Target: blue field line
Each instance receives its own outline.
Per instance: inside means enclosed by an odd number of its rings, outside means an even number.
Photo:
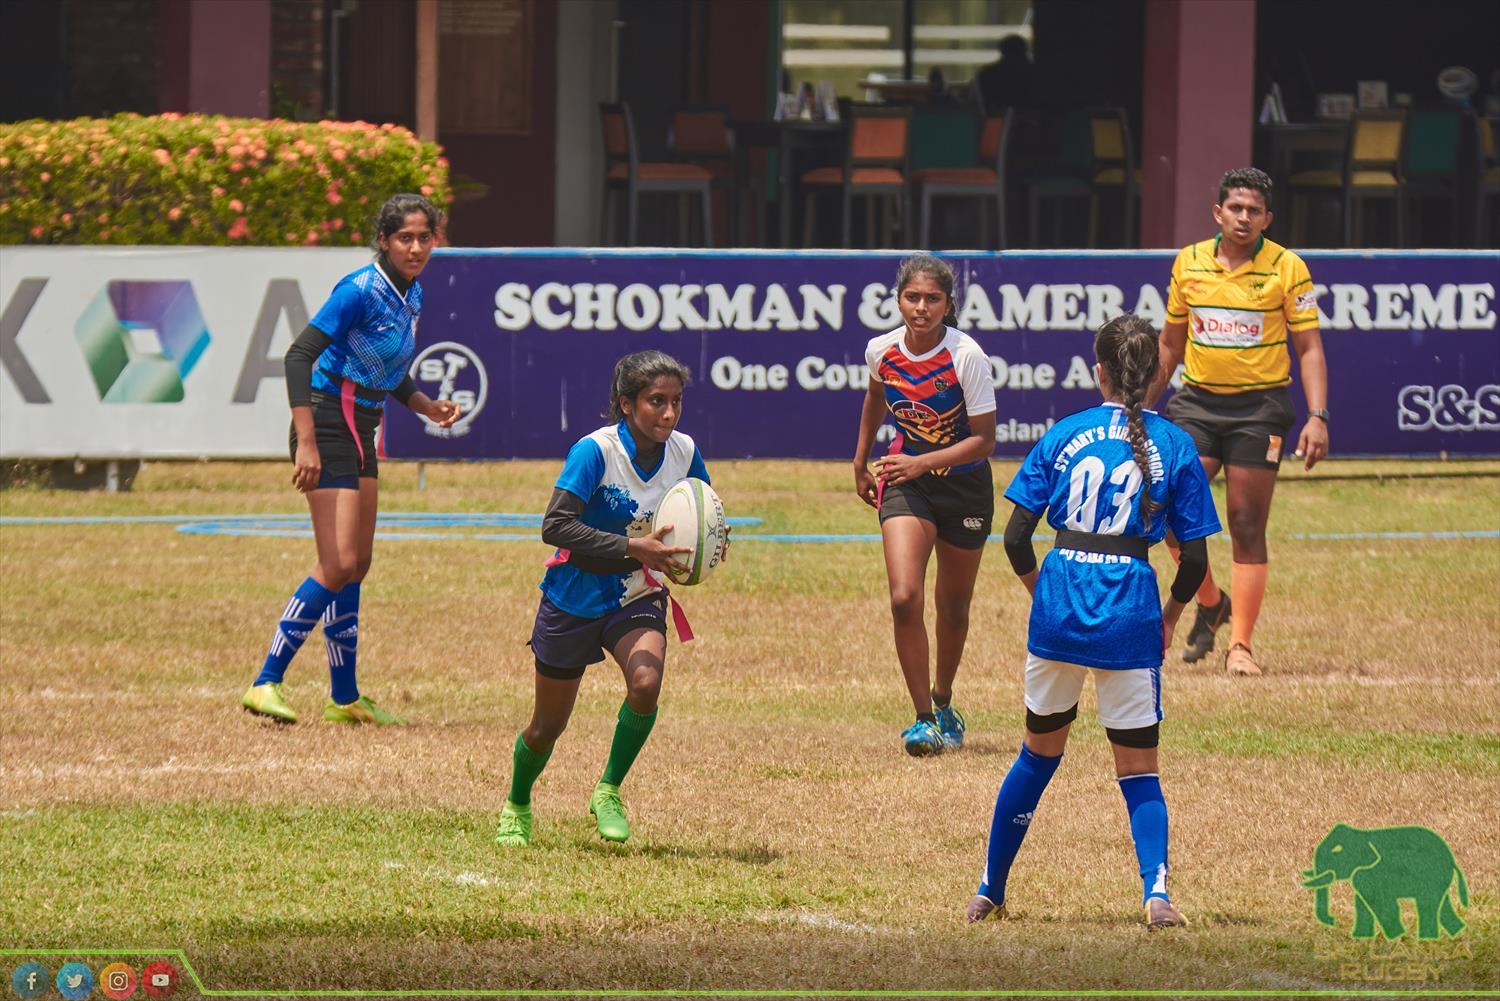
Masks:
[[[170,524],[183,534],[204,535],[307,538],[313,535],[305,514],[265,514],[261,515],[176,515],[88,517],[76,516],[0,517],[0,526],[55,525]],[[512,513],[448,513],[392,512],[379,515],[380,524],[400,530],[376,532],[376,537],[386,541],[417,540],[467,540],[517,542],[540,542],[538,534],[518,532],[411,531],[407,529],[458,528],[541,528],[541,514]],[[1500,530],[1455,530],[1451,531],[1298,533],[1286,537],[1298,541],[1397,541],[1498,539]],[[740,533],[734,540],[792,544],[879,543],[880,533]],[[754,517],[727,518],[729,525],[743,528],[761,525],[764,520]],[[1227,532],[1211,537],[1215,542],[1228,542]],[[1035,541],[1051,541],[1052,535],[1036,534]],[[988,541],[1001,542],[1003,535],[991,534]]]
[[[221,524],[238,525],[307,525],[310,518],[304,513],[290,514],[186,515],[132,516],[8,516],[0,517],[0,526],[48,525],[166,524],[187,525]],[[416,527],[524,527],[539,528],[544,517],[540,514],[472,512],[467,513],[381,512],[378,521]],[[732,526],[755,526],[762,523],[762,519],[751,517],[732,517],[725,520]]]

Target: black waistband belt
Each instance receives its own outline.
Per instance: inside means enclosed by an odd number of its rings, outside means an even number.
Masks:
[[[1143,559],[1148,558],[1149,545],[1143,537],[1106,535],[1068,530],[1057,531],[1053,548],[1063,548],[1077,551],[1110,555],[1120,555]]]

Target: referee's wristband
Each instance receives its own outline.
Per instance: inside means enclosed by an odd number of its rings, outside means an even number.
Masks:
[[[1308,418],[1319,418],[1328,424],[1329,418],[1329,411],[1325,408],[1318,408],[1316,409],[1310,409],[1308,412]]]

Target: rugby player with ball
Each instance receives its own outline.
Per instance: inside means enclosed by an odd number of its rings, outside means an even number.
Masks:
[[[531,791],[570,718],[586,668],[611,654],[622,671],[626,687],[607,762],[588,803],[602,839],[624,843],[631,833],[619,789],[656,722],[666,649],[667,591],[660,574],[684,584],[697,584],[726,556],[729,533],[701,455],[691,437],[676,430],[689,371],[660,350],[627,355],[617,363],[612,377],[609,415],[614,422],[581,438],[570,450],[543,519],[542,539],[557,550],[548,562],[530,643],[535,659],[535,700],[531,720],[514,741],[512,782],[494,840],[501,846],[526,846],[532,837]],[[675,525],[656,515],[664,509],[685,521]],[[681,639],[686,622],[676,608]]]

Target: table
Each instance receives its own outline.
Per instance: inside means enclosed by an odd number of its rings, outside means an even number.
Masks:
[[[783,121],[751,121],[730,123],[735,136],[736,184],[743,190],[748,171],[747,155],[750,148],[758,147],[777,150],[777,196],[779,204],[779,246],[790,247],[792,190],[795,179],[801,175],[794,165],[799,154],[817,150],[825,153],[843,151],[847,123],[794,119]]]

